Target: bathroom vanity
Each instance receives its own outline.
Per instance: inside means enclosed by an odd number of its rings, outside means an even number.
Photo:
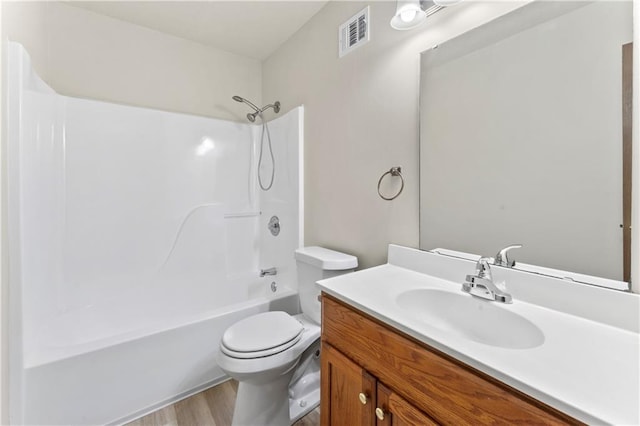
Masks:
[[[541,424],[638,424],[638,296],[495,267],[494,276],[513,296],[513,304],[502,304],[479,299],[461,291],[461,281],[476,266],[474,262],[391,245],[388,264],[318,283],[322,290],[322,345],[321,424],[326,425],[367,425],[492,424],[536,423]],[[548,287],[554,288],[553,298],[545,302]],[[604,303],[607,309],[597,309]]]
[[[427,345],[421,343],[325,294],[323,298],[322,397],[322,425],[337,424],[363,425],[372,424],[376,417],[381,425],[393,424],[426,425],[432,424],[523,423],[561,423],[578,424],[581,423],[479,372]]]

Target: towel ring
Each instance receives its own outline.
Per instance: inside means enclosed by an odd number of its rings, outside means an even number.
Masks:
[[[388,171],[383,174],[380,178],[378,182],[378,193],[381,198],[388,201],[393,200],[399,196],[402,192],[404,188],[404,183],[405,185],[404,179],[401,173],[401,166],[396,166],[398,167],[393,167]],[[396,176],[400,177],[401,181],[401,186],[397,194],[391,197],[385,197],[380,191],[380,186],[382,182],[386,175]]]

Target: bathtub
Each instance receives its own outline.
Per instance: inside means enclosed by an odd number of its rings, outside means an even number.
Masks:
[[[295,267],[291,262],[275,263],[279,274],[260,278],[255,255],[251,255],[254,228],[265,219],[259,213],[225,214],[222,204],[211,203],[197,206],[186,213],[173,241],[163,252],[164,261],[149,274],[139,274],[133,277],[121,276],[118,282],[111,282],[102,275],[90,276],[76,283],[65,283],[60,287],[69,289],[61,305],[43,321],[27,323],[24,335],[24,423],[73,425],[122,424],[222,381],[227,377],[216,365],[215,358],[223,333],[230,325],[250,315],[273,310],[282,310],[292,314],[300,312],[297,292],[287,284],[295,283]]]
[[[92,306],[63,315],[46,325],[38,339],[26,353],[25,362],[24,424],[53,424],[76,425],[101,424],[123,424],[225,380],[226,376],[215,363],[215,357],[222,334],[227,327],[246,316],[273,310],[283,310],[293,314],[299,311],[297,293],[285,287],[272,292],[270,279],[228,283],[245,289],[252,297],[248,300],[224,305],[189,315],[189,301],[199,303],[197,295],[192,294],[176,308],[174,295],[169,291],[164,292],[164,303],[155,294],[151,309],[144,310],[131,299],[125,306]],[[161,315],[166,311],[172,311],[171,316]]]

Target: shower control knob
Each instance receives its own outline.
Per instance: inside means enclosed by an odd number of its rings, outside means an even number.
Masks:
[[[359,393],[358,398],[359,396],[359,399],[362,404],[362,405],[366,405],[367,403],[368,398],[367,397],[364,393]]]
[[[268,225],[268,228],[271,233],[273,236],[277,236],[280,232],[280,225],[279,218],[275,215],[270,218]]]

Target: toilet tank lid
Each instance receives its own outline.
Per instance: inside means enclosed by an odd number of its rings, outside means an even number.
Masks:
[[[354,256],[317,246],[312,246],[296,249],[295,254],[296,260],[306,263],[324,270],[344,270],[353,269],[358,266],[358,259]]]

